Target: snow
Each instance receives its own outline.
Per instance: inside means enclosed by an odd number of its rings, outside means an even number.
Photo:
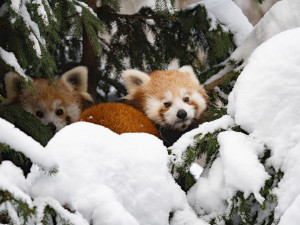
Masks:
[[[237,46],[241,45],[244,40],[249,34],[252,30],[253,28],[252,24],[248,21],[247,17],[244,15],[242,11],[233,1],[229,0],[203,0],[200,4],[204,4],[208,12],[212,13],[215,17],[225,25],[234,35],[234,41]],[[234,19],[233,20],[232,15],[234,15]]]
[[[299,165],[300,155],[299,149],[300,131],[299,127],[300,121],[298,113],[300,105],[300,70],[299,66],[300,54],[300,48],[298,42],[300,35],[300,28],[296,28],[280,33],[259,46],[252,54],[247,65],[238,79],[232,92],[229,97],[228,112],[234,117],[237,124],[238,124],[255,138],[266,144],[272,151],[268,164],[276,169],[284,171],[284,176],[275,192],[278,198],[278,205],[275,210],[276,219],[283,215],[283,219],[280,224],[292,224],[293,214],[296,210],[300,210],[298,200],[300,192],[298,188],[300,184],[300,169]]]
[[[4,143],[8,145],[17,151],[22,152],[26,156],[34,163],[38,164],[41,168],[47,171],[52,171],[57,169],[57,164],[50,152],[44,151],[43,146],[27,135],[21,131],[12,124],[1,118],[0,119],[0,143]]]
[[[74,214],[72,213],[71,213],[63,208],[58,201],[50,197],[37,197],[34,201],[34,205],[36,208],[37,213],[36,220],[38,225],[43,225],[44,223],[43,224],[44,211],[46,206],[49,206],[55,210],[60,215],[66,220],[72,224],[77,225],[88,225],[88,222],[79,214],[75,212]]]
[[[11,1],[11,6],[10,7],[17,13],[18,13],[21,6],[21,0],[15,0]]]
[[[203,171],[203,168],[199,165],[196,163],[192,163],[190,170],[191,174],[195,177],[196,180],[198,180],[200,176]]]
[[[172,155],[168,156],[167,150],[159,139],[149,134],[125,134],[119,135],[101,126],[83,122],[74,123],[60,130],[50,141],[45,148],[8,122],[0,118],[0,143],[6,144],[29,157],[34,164],[26,179],[21,170],[8,160],[0,163],[0,190],[7,190],[16,198],[25,202],[31,207],[36,207],[36,218],[30,218],[33,224],[41,224],[45,207],[49,205],[65,219],[74,224],[111,224],[192,225],[207,225],[210,218],[226,214],[231,198],[239,191],[243,192],[246,199],[251,193],[261,205],[265,200],[259,193],[269,176],[264,166],[260,163],[259,158],[267,147],[271,150],[271,156],[267,161],[267,165],[284,172],[283,177],[273,192],[277,197],[278,204],[275,208],[275,219],[280,219],[279,225],[289,225],[298,224],[300,207],[300,140],[300,118],[298,114],[300,103],[300,48],[299,44],[300,34],[299,14],[300,2],[292,0],[279,1],[253,29],[234,3],[228,0],[206,0],[202,3],[207,7],[212,25],[218,18],[223,25],[234,33],[235,42],[238,47],[230,58],[237,61],[244,60],[243,71],[237,81],[233,90],[229,95],[228,114],[217,120],[201,124],[199,127],[185,134],[170,148]],[[185,149],[195,145],[194,136],[215,132],[221,129],[225,130],[218,135],[219,155],[209,168],[202,173],[202,168],[196,164],[192,164],[191,173],[196,177],[197,181],[187,194],[182,191],[170,174],[168,166],[170,162],[183,163]],[[11,2],[12,9],[22,17],[28,29],[37,54],[40,55],[39,44],[44,42],[39,32],[37,24],[32,21],[25,5],[24,1],[16,0]],[[0,56],[22,76],[27,79],[14,54],[6,51],[0,47]],[[0,210],[8,212],[14,224],[24,224],[17,214],[15,206],[8,202],[0,204]],[[248,135],[230,130],[236,124],[249,133]],[[58,169],[57,174],[50,176],[44,172]],[[0,15],[6,10],[7,6],[1,6]],[[41,7],[39,13],[42,18],[45,12]],[[80,7],[88,7],[81,2],[76,1]],[[212,79],[223,76],[223,71]],[[137,7],[147,3],[141,0]],[[135,4],[135,1],[127,1],[128,5]],[[172,211],[173,217],[169,223],[169,216]],[[146,1],[154,7],[154,1]],[[68,208],[73,212],[67,211],[64,207]],[[229,71],[231,67],[224,67]]]
[[[244,60],[246,63],[249,58],[252,53],[259,45],[263,43],[270,38],[279,33],[286,30],[298,27],[300,26],[300,17],[299,13],[300,7],[300,1],[290,0],[283,1],[278,1],[264,16],[258,23],[254,28],[252,32],[248,35],[243,44],[237,48],[231,56],[231,60],[239,61]],[[242,65],[247,65],[245,63]]]
[[[20,75],[27,81],[28,81],[28,77],[26,76],[24,71],[19,64],[18,61],[15,56],[13,52],[8,52],[4,50],[4,49],[0,47],[0,56],[4,61],[7,64],[14,68],[16,72]]]
[[[85,3],[84,2],[75,0],[75,2],[79,5],[81,6],[77,6],[76,9],[76,10],[80,10],[78,9],[83,7],[87,9],[88,11],[89,9],[89,11],[93,16],[97,17],[97,15],[93,10],[92,8],[91,8]],[[77,11],[80,15],[81,14],[81,10],[80,13],[78,12],[80,11]]]
[[[28,190],[28,185],[23,174],[21,169],[16,167],[12,162],[8,161],[3,161],[0,165],[0,178],[1,176],[0,183],[0,190],[8,190],[16,197],[14,198],[20,199],[27,203],[28,205],[32,205],[32,202],[30,197],[26,194],[24,193]]]
[[[36,168],[33,169],[28,178],[32,184],[31,195],[35,198],[42,196],[48,196],[59,201],[62,206],[66,204],[79,213],[88,221],[93,221],[94,224],[168,224],[169,212],[181,209],[186,202],[185,194],[175,182],[168,170],[168,153],[161,140],[149,134],[125,134],[119,135],[101,126],[83,122],[78,122],[64,128],[53,137],[45,148],[46,151],[52,153],[59,165],[59,173],[51,177],[46,175]]]
[[[203,136],[208,133],[212,133],[220,129],[228,130],[230,127],[234,125],[234,121],[230,116],[226,115],[221,118],[211,122],[206,122],[200,125],[199,126],[199,127],[192,130],[184,134],[169,148],[172,152],[172,155],[170,156],[170,160],[176,162],[176,164],[178,164],[182,163],[184,159],[183,155],[188,146],[194,146],[195,142],[196,142],[194,139],[195,135],[202,134],[202,137]]]
[[[37,8],[38,15],[41,17],[45,26],[48,26],[49,24],[48,16],[45,10],[44,5],[42,1],[43,0],[35,0],[31,2],[35,4],[36,4]]]
[[[220,133],[218,137],[218,141],[220,145],[220,154],[223,165],[223,169],[225,185],[235,190],[243,191],[246,199],[252,192],[259,203],[262,204],[264,199],[262,197],[259,193],[260,189],[264,186],[265,181],[270,177],[265,170],[263,165],[259,161],[257,155],[261,155],[264,150],[264,145],[260,143],[241,133],[232,131],[229,131]]]
[[[204,174],[191,189],[188,193],[188,200],[190,204],[197,213],[201,215],[217,213],[224,213],[227,205],[226,201],[230,199],[235,195],[237,191],[243,191],[246,199],[252,192],[257,200],[262,204],[264,199],[262,197],[259,193],[269,175],[265,171],[264,167],[259,161],[257,155],[263,152],[264,148],[263,144],[256,141],[242,133],[231,131],[220,132],[218,136],[218,141],[220,145],[220,157],[215,160],[208,174]]]

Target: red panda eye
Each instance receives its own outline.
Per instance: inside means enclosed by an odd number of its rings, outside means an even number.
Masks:
[[[44,115],[44,113],[40,111],[36,111],[36,116],[40,118],[42,118]]]
[[[189,102],[189,97],[185,97],[184,100],[184,102]]]
[[[163,104],[165,105],[164,106],[167,108],[171,106],[172,105],[168,102],[167,102]]]
[[[62,109],[58,109],[56,112],[56,116],[57,115],[59,116],[63,114],[63,110]]]

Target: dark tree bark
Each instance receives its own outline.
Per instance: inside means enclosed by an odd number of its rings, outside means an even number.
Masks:
[[[96,99],[97,93],[97,87],[99,80],[100,75],[99,72],[98,67],[99,63],[99,59],[96,55],[90,43],[88,36],[84,27],[83,28],[83,54],[81,62],[81,65],[87,66],[89,71],[88,76],[88,92],[92,95],[94,99]],[[97,13],[97,9],[96,2],[95,0],[89,0],[88,3],[89,7],[91,7],[95,13]]]

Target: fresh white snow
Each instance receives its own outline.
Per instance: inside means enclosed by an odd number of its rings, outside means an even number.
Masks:
[[[26,76],[24,71],[19,64],[13,52],[8,52],[4,50],[4,49],[0,47],[0,56],[5,62],[6,63],[15,69],[15,71],[27,81],[28,81],[28,77]]]
[[[216,17],[229,30],[234,34],[234,41],[237,46],[241,45],[244,40],[249,34],[252,30],[253,28],[252,24],[248,21],[247,17],[244,15],[242,11],[233,1],[229,0],[204,0],[200,3],[205,5],[206,9]]]
[[[223,25],[234,33],[236,45],[241,46],[230,57],[237,61],[244,60],[243,71],[238,79],[232,92],[229,96],[228,115],[214,121],[202,124],[197,128],[185,134],[171,147],[172,155],[168,156],[167,150],[159,139],[148,134],[126,134],[118,135],[107,129],[98,125],[80,122],[69,125],[56,134],[45,148],[8,122],[0,118],[0,143],[4,143],[28,156],[35,165],[26,179],[21,170],[9,161],[3,161],[0,165],[0,190],[7,190],[16,198],[25,202],[31,207],[36,206],[37,216],[30,219],[31,224],[41,224],[44,209],[46,205],[50,206],[71,223],[81,225],[90,223],[112,225],[116,224],[133,225],[141,224],[162,225],[169,224],[169,213],[174,213],[170,225],[207,225],[210,218],[226,213],[228,203],[237,191],[243,192],[246,199],[252,192],[258,202],[262,204],[264,200],[259,192],[269,177],[259,159],[266,146],[271,150],[271,155],[266,164],[284,172],[284,176],[274,192],[278,199],[278,204],[275,209],[275,218],[280,220],[279,225],[298,225],[300,206],[300,118],[298,114],[300,106],[300,27],[299,19],[300,2],[293,0],[278,1],[253,30],[239,10],[230,0],[204,0],[211,18],[216,17]],[[202,170],[194,164],[190,171],[197,177],[197,182],[186,195],[175,182],[169,171],[168,165],[171,161],[179,164],[183,162],[183,155],[187,147],[195,144],[193,137],[199,134],[204,135],[219,129],[227,130],[218,135],[219,150],[220,154],[206,173],[201,174]],[[31,20],[23,1],[11,1],[14,11],[23,16],[23,21],[31,32],[37,55],[40,55],[39,44],[44,42],[35,23]],[[25,73],[19,65],[14,55],[0,47],[0,56],[26,79]],[[9,203],[0,204],[0,211],[7,210],[14,224],[24,224],[13,205]],[[249,135],[231,131],[235,124],[240,125]],[[58,169],[57,175],[49,176],[44,172]],[[81,8],[87,6],[77,1]],[[39,12],[42,17],[44,12],[41,7]],[[74,213],[67,211],[64,207],[71,209]],[[5,6],[0,9],[5,12]]]
[[[161,140],[149,134],[125,134],[119,135],[101,126],[83,122],[78,122],[64,128],[51,139],[45,150],[53,154],[59,165],[59,173],[55,176],[48,176],[35,168],[29,176],[32,186],[31,191],[34,198],[41,196],[49,196],[57,200],[63,205],[67,204],[72,209],[78,211],[88,221],[93,221],[93,224],[162,224],[167,224],[170,212],[182,209],[186,202],[185,194],[175,182],[168,170],[168,153]]]
[[[300,48],[299,44],[300,32],[300,28],[296,28],[280,33],[258,47],[251,56],[247,65],[236,82],[235,86],[229,97],[228,112],[234,117],[237,124],[267,145],[271,149],[272,153],[268,163],[276,169],[280,169],[284,172],[284,176],[275,192],[278,198],[278,205],[275,210],[277,219],[284,214],[284,219],[280,224],[293,224],[286,218],[294,218],[290,215],[296,210],[300,210],[297,198],[300,193],[299,189],[300,181],[300,169],[299,165],[300,155],[300,119],[298,114],[300,105],[300,70],[299,66],[300,56]]]
[[[4,143],[8,145],[17,151],[22,152],[26,156],[34,163],[38,164],[41,168],[47,171],[51,171],[57,169],[57,164],[50,152],[44,150],[43,146],[32,138],[21,131],[12,124],[1,118],[0,119],[0,143]]]
[[[286,0],[282,1],[278,1],[264,16],[258,23],[247,37],[241,46],[240,45],[230,57],[232,60],[239,61],[243,60],[246,62],[242,65],[246,65],[246,63],[252,53],[259,45],[263,43],[270,38],[279,33],[286,30],[298,27],[300,26],[300,17],[299,13],[300,7],[300,1],[294,0]]]

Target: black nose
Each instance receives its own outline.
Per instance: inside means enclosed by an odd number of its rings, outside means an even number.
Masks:
[[[184,110],[179,110],[177,113],[177,117],[180,119],[185,119],[187,115],[187,112]]]
[[[48,123],[47,127],[48,126],[51,130],[53,134],[54,133],[56,132],[56,126],[52,123]]]

